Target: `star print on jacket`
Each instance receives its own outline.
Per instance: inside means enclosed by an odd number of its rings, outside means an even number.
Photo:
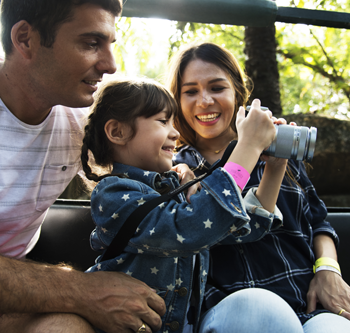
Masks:
[[[96,265],[90,268],[90,272],[99,270],[120,271],[144,282],[156,291],[165,301],[168,310],[163,319],[163,323],[177,321],[182,326],[192,292],[192,284],[195,278],[199,289],[197,295],[201,295],[197,304],[201,305],[209,264],[209,249],[218,242],[236,243],[238,241],[253,240],[264,235],[268,231],[274,217],[270,212],[265,215],[247,214],[240,192],[234,180],[223,169],[219,169],[202,181],[202,190],[191,197],[191,203],[187,202],[183,192],[173,199],[160,204],[143,219],[121,255],[117,258],[100,262],[98,257]],[[96,250],[106,249],[127,219],[139,206],[159,196],[158,189],[168,187],[172,189],[179,187],[177,172],[170,171],[161,175],[157,173],[115,163],[113,172],[120,174],[127,173],[129,178],[122,178],[115,176],[104,178],[97,186],[98,190],[93,191],[91,199],[91,211],[96,227],[92,232],[90,239],[91,246]],[[199,276],[193,276],[194,258],[200,265]],[[252,224],[260,223],[260,229],[252,228],[251,234],[250,219]],[[200,306],[197,307],[196,323],[200,316]],[[167,318],[171,311],[171,320]]]
[[[205,225],[205,228],[211,228],[211,225],[214,223],[212,222],[208,219],[202,223],[206,224]]]

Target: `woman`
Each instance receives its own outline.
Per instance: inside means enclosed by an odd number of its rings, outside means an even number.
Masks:
[[[294,316],[299,318],[305,332],[350,332],[350,287],[342,280],[338,264],[335,246],[338,242],[338,238],[333,228],[325,220],[327,213],[326,207],[318,197],[312,184],[307,176],[302,162],[288,161],[289,176],[283,180],[277,204],[283,215],[283,225],[270,232],[259,241],[252,243],[217,246],[211,250],[211,265],[205,297],[205,305],[210,315],[204,316],[202,325],[207,325],[207,321],[218,303],[223,306],[226,296],[239,291],[247,291],[252,300],[247,306],[263,303],[261,297],[255,288],[268,290],[279,296],[279,302],[274,303],[275,308],[264,308],[265,314],[273,312],[275,317],[282,315],[279,306],[286,302],[292,307]],[[180,107],[180,113],[174,124],[180,133],[180,145],[174,163],[188,163],[197,176],[206,171],[208,167],[223,155],[224,149],[231,140],[238,139],[234,125],[238,107],[247,103],[249,92],[245,83],[246,78],[233,55],[222,47],[211,43],[203,43],[198,45],[190,46],[173,57],[169,73],[168,84]],[[282,162],[278,159],[263,157],[257,164],[244,191],[264,181],[265,174],[273,172],[274,166]],[[248,308],[242,315],[236,316],[257,324],[257,330],[261,331],[260,321]],[[316,274],[312,273],[316,258],[316,264]]]

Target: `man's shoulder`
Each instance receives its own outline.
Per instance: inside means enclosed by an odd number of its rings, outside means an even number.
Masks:
[[[67,114],[69,116],[79,117],[82,116],[87,117],[89,113],[89,107],[75,108],[65,106],[61,105],[57,105],[53,107],[53,110],[56,112]]]
[[[72,125],[78,125],[79,128],[83,128],[86,124],[88,119],[89,109],[88,107],[82,108],[73,108],[65,106],[59,105],[55,105],[52,110],[55,117],[56,118],[62,121],[67,121]]]

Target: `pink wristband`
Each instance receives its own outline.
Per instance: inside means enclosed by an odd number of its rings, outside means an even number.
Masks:
[[[241,166],[237,164],[232,162],[229,162],[224,165],[224,169],[231,174],[231,175],[234,179],[242,191],[245,187],[250,178],[250,174]]]

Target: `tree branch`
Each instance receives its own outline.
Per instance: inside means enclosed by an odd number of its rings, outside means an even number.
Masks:
[[[302,65],[309,68],[327,78],[328,78],[331,83],[335,84],[336,87],[340,90],[342,90],[349,101],[350,103],[350,87],[344,79],[343,77],[336,75],[330,74],[326,71],[325,71],[321,65],[314,65],[306,61],[301,57],[297,57],[297,55],[292,53],[293,52],[284,52],[280,50],[275,51],[279,54],[283,55],[286,59],[291,59],[294,64],[297,64]]]

